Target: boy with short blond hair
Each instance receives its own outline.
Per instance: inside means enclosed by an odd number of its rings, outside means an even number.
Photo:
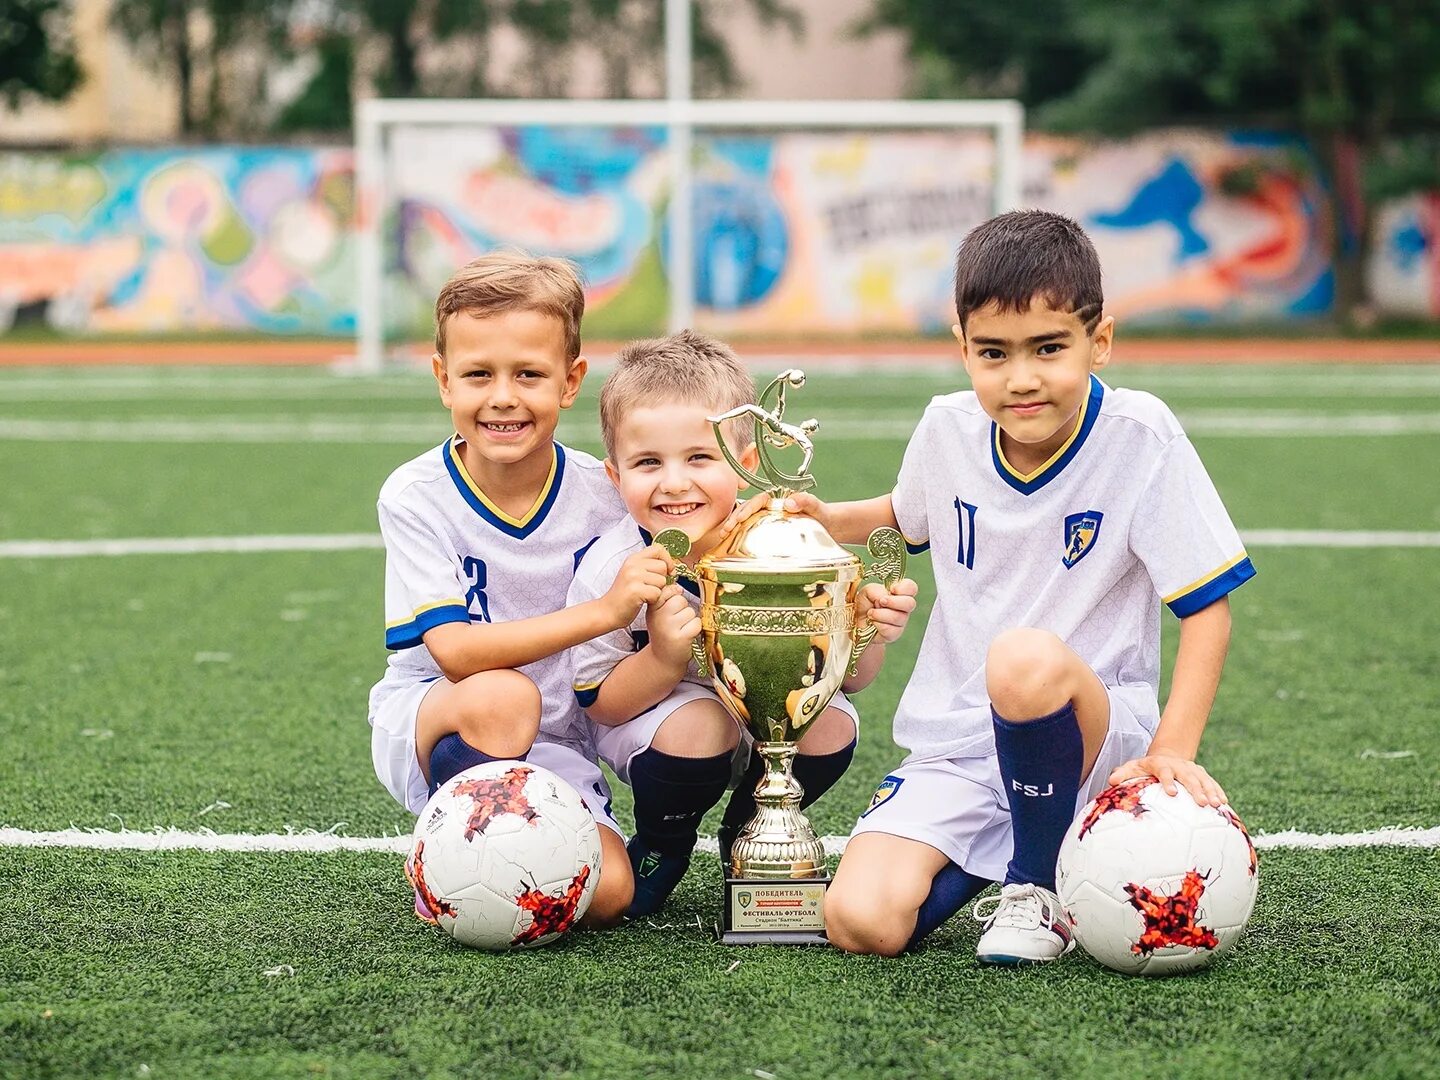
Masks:
[[[699,599],[692,584],[684,580],[666,587],[629,625],[576,646],[572,651],[575,695],[592,720],[599,754],[634,792],[636,832],[628,847],[636,892],[627,914],[638,918],[660,909],[687,869],[702,816],[721,799],[730,783],[735,750],[748,738],[725,711],[709,680],[697,674],[690,645],[700,630]],[[712,549],[736,502],[741,480],[722,454],[708,417],[755,402],[753,381],[735,354],[721,342],[687,330],[668,337],[635,342],[622,349],[601,393],[601,421],[607,456],[604,466],[632,518],[613,526],[586,552],[569,591],[570,603],[585,604],[609,590],[625,563],[665,528],[683,529],[693,545],[685,560],[690,566]],[[804,806],[818,798],[843,774],[854,752],[857,728],[854,706],[839,693],[800,741],[793,772],[805,791]],[[869,684],[883,661],[883,643],[897,637],[914,605],[914,582],[898,582],[890,592],[874,584],[861,591],[860,609],[881,625],[876,644],[861,658],[859,675],[844,684],[852,692]],[[740,828],[752,816],[761,763],[757,755],[728,802],[719,831],[723,864]],[[731,452],[749,469],[757,466],[751,420],[737,417],[722,426]]]
[[[377,509],[386,552],[385,593],[387,671],[371,692],[372,755],[378,776],[396,799],[416,813],[440,784],[467,768],[496,759],[524,758],[561,776],[580,792],[599,824],[605,865],[586,920],[594,926],[617,921],[630,901],[630,875],[619,828],[610,814],[610,794],[596,761],[591,734],[570,690],[565,650],[588,638],[627,626],[644,603],[658,599],[670,564],[660,549],[638,551],[619,568],[610,587],[585,604],[566,606],[566,588],[584,550],[625,514],[599,461],[554,440],[560,413],[573,405],[587,368],[578,333],[585,300],[575,267],[563,260],[499,251],[462,266],[438,294],[432,372],[456,434],[395,470],[381,488]],[[417,915],[430,918],[417,889]]]
[[[1054,892],[1058,846],[1077,810],[1107,785],[1143,775],[1185,787],[1201,805],[1220,805],[1225,793],[1194,759],[1220,679],[1231,627],[1227,595],[1255,572],[1199,457],[1171,412],[1149,393],[1108,387],[1094,374],[1109,361],[1115,320],[1104,316],[1099,258],[1080,226],[1059,214],[1029,209],[1000,215],[967,234],[955,261],[956,335],[973,389],[934,398],[909,442],[894,492],[867,501],[826,506],[803,494],[794,500],[844,543],[881,524],[898,525],[915,550],[932,550],[937,599],[894,723],[894,737],[910,754],[881,784],[856,825],[825,902],[830,941],[849,951],[894,955],[922,938],[996,879],[1002,892],[975,905],[985,928],[976,949],[982,963],[1015,964],[1052,961],[1073,949],[1073,930]],[[1180,643],[1164,713],[1158,705],[1161,602],[1180,618]]]

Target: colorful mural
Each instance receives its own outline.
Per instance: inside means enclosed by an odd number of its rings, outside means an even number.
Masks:
[[[1368,269],[1368,285],[1372,295],[1386,312],[1423,318],[1440,318],[1440,193],[1415,193],[1385,205],[1378,213],[1372,227],[1373,237]]]
[[[353,159],[349,149],[216,148],[204,150],[114,151],[88,156],[0,154],[0,329],[38,321],[77,333],[226,330],[347,335],[354,329]],[[951,322],[950,265],[956,240],[990,213],[992,143],[980,133],[697,135],[695,188],[697,322],[720,333],[795,334],[942,330]],[[1294,140],[1197,132],[1160,132],[1125,141],[1095,142],[1031,135],[1025,145],[1025,202],[1068,212],[1086,225],[1102,255],[1110,309],[1134,320],[1227,323],[1305,319],[1331,310],[1333,286],[1325,206],[1309,155]],[[482,251],[506,245],[570,256],[587,275],[590,336],[652,333],[663,326],[667,301],[664,208],[669,189],[663,129],[426,128],[396,131],[389,143],[390,181],[398,197],[385,218],[388,332],[393,336],[428,337],[434,293],[456,265]],[[1440,317],[1440,195],[1389,203],[1378,212],[1369,281],[1382,310]]]
[[[354,331],[353,174],[350,150],[228,149],[111,152],[89,157],[11,154],[0,156],[0,332],[18,323],[44,321],[57,328],[101,333],[232,329],[279,333],[349,334]]]

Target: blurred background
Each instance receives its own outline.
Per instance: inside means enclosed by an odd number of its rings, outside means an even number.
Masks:
[[[1025,105],[1021,203],[1070,212],[1088,228],[1101,252],[1111,312],[1156,332],[1440,337],[1440,22],[1421,0],[1009,0],[698,0],[690,10],[691,95],[700,100],[1015,99]],[[361,303],[356,138],[357,103],[377,98],[657,99],[666,96],[665,0],[4,0],[0,5],[0,347],[159,337],[265,342],[313,340],[326,358],[352,347]],[[767,129],[761,108],[752,127],[694,131],[692,208],[694,322],[737,339],[899,341],[944,336],[952,319],[948,270],[958,238],[995,209],[996,132],[983,128]],[[565,255],[582,265],[590,289],[587,337],[615,338],[663,331],[672,300],[664,208],[671,189],[664,126],[486,126],[461,121],[384,127],[384,196],[369,201],[382,238],[383,326],[389,348],[427,339],[434,292],[457,264],[502,244]]]

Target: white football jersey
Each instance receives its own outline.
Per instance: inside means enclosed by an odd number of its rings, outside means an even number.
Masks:
[[[989,647],[999,633],[1014,626],[1048,629],[1067,643],[1153,730],[1158,721],[1161,601],[1180,618],[1200,610],[1253,576],[1254,568],[1201,461],[1171,411],[1154,396],[1140,391],[1109,388],[1094,376],[1074,434],[1047,463],[1029,475],[1019,474],[1004,458],[997,428],[970,390],[933,398],[908,445],[892,497],[895,514],[912,552],[930,548],[937,596],[911,679],[897,708],[893,737],[915,757],[966,757],[993,753],[993,735],[983,665]]]
[[[443,674],[421,638],[427,630],[449,622],[506,622],[550,613],[565,607],[568,586],[585,550],[626,513],[599,460],[556,443],[552,471],[538,500],[523,518],[510,517],[491,502],[467,473],[459,453],[463,442],[458,435],[396,469],[382,486],[377,507],[386,553],[385,590],[385,645],[391,651],[385,676],[371,693],[371,724],[386,693]],[[588,729],[571,693],[568,660],[563,652],[518,668],[538,686],[543,700],[540,739],[572,746],[592,757]]]
[[[583,556],[570,587],[567,603],[573,606],[603,596],[613,584],[624,561],[629,555],[642,550],[652,542],[652,537],[631,519],[627,518],[603,534]],[[616,665],[648,644],[646,610],[642,607],[630,626],[581,643],[570,650],[574,696],[581,706],[587,707],[595,701],[600,684]],[[709,678],[700,676],[692,658],[682,681],[708,688],[712,685]],[[700,602],[697,586],[680,577],[678,581],[693,606],[698,609]]]

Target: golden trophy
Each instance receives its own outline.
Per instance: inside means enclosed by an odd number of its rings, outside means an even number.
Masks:
[[[799,806],[803,792],[791,771],[798,741],[831,700],[876,633],[877,626],[856,618],[856,595],[867,576],[889,584],[904,575],[905,545],[897,530],[882,527],[869,536],[868,547],[875,560],[867,572],[859,558],[836,543],[816,519],[784,510],[785,496],[815,486],[809,468],[814,449],[809,438],[820,426],[812,418],[797,426],[783,422],[786,388],[803,386],[804,372],[788,369],[768,385],[758,402],[710,419],[725,458],[746,482],[771,494],[769,508],[746,519],[691,570],[677,562],[677,571],[699,583],[702,631],[693,648],[702,675],[708,674],[725,709],[751,734],[766,769],[755,793],[757,814],[738,834],[726,872],[723,916],[716,930],[726,944],[825,944],[823,897],[829,881],[823,846]],[[759,464],[752,474],[730,452],[720,425],[743,415],[754,419]],[[654,538],[678,560],[689,551],[689,539],[678,529],[669,529]],[[782,471],[770,451],[798,445],[804,456],[793,474]]]

